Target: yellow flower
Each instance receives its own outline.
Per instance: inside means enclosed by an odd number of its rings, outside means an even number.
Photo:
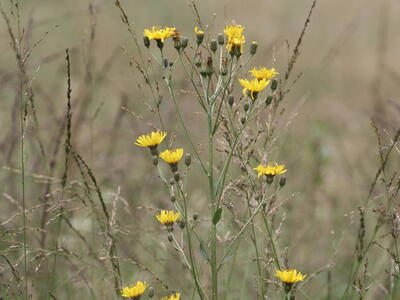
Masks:
[[[194,31],[196,35],[204,35],[204,31],[200,29],[196,26],[194,27]]]
[[[304,275],[299,272],[300,271],[294,270],[287,270],[279,271],[281,270],[276,270],[276,277],[277,277],[284,283],[288,284],[292,284],[296,283],[305,279],[307,275]]]
[[[251,80],[252,81],[245,79],[239,79],[240,84],[244,87],[243,92],[243,93],[246,97],[248,91],[250,92],[250,96],[253,101],[257,98],[258,93],[263,91],[268,84],[269,84],[270,80],[263,79],[259,80],[255,79]]]
[[[265,79],[268,80],[272,79],[274,77],[280,73],[276,72],[275,68],[269,69],[268,69],[264,67],[262,68],[260,67],[259,69],[253,68],[253,69],[249,71],[252,75],[255,78],[259,80]]]
[[[162,210],[156,217],[158,219],[160,223],[166,226],[171,226],[179,219],[180,215],[180,213],[178,212]]]
[[[258,177],[263,176],[261,175],[272,176],[283,174],[288,170],[285,169],[285,165],[278,165],[276,162],[275,165],[273,165],[269,164],[265,166],[261,164],[260,164],[255,168],[252,169],[258,172]]]
[[[184,152],[182,148],[178,148],[180,149],[170,150],[166,150],[160,153],[160,157],[166,162],[171,165],[176,164],[180,161],[183,155],[183,151]]]
[[[136,139],[135,145],[142,147],[148,147],[153,155],[157,156],[158,154],[157,146],[163,141],[167,134],[166,132],[161,132],[157,131],[155,132],[151,132],[150,134],[144,135],[141,136]]]
[[[236,49],[240,50],[240,53],[243,53],[243,45],[245,42],[245,38],[243,35],[244,27],[240,25],[228,25],[224,30],[224,32],[227,38],[227,41],[226,48],[228,52],[235,52]]]
[[[175,33],[176,29],[175,27],[168,27],[162,28],[158,26],[153,26],[151,30],[145,29],[144,32],[144,36],[145,36],[151,40],[152,39],[157,40],[163,42],[165,41],[165,39],[171,36]]]
[[[180,298],[180,293],[176,293],[174,294],[169,297],[164,297],[160,299],[162,300],[179,300]]]
[[[148,286],[149,285],[145,282],[138,281],[135,285],[133,285],[122,288],[121,292],[121,296],[125,298],[138,299],[145,291]]]

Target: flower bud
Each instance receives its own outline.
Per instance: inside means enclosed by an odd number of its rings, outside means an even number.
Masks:
[[[156,40],[157,44],[157,47],[161,50],[163,48],[164,44],[164,42],[163,42],[159,39]]]
[[[167,68],[169,63],[167,58],[164,58],[163,60],[163,64],[165,68]]]
[[[214,39],[212,39],[210,43],[210,50],[214,53],[215,53],[218,47],[217,41]]]
[[[270,95],[270,96],[267,97],[266,102],[266,106],[270,105],[272,102],[273,98],[274,97]]]
[[[181,42],[181,46],[184,50],[188,45],[188,38],[184,37],[185,38],[182,38]]]
[[[257,42],[253,41],[250,46],[250,54],[252,55],[256,54],[258,45]]]
[[[173,236],[170,232],[170,234],[168,234],[168,241],[171,242],[173,241]]]
[[[245,103],[243,108],[245,109],[243,110],[247,112],[249,110],[250,106],[250,104],[249,103]]]
[[[180,179],[180,174],[177,172],[174,173],[174,178],[177,183]]]
[[[198,218],[198,214],[196,211],[193,215],[193,220],[195,220],[195,222]]]
[[[228,103],[231,107],[233,105],[234,101],[234,96],[233,95],[229,95],[228,98]]]
[[[204,38],[204,33],[197,33],[196,36],[197,44],[199,45],[203,42]]]
[[[173,204],[176,200],[176,195],[173,193],[171,193],[170,198],[171,202],[173,202]]]
[[[144,47],[145,46],[147,48],[149,48],[150,44],[150,40],[147,36],[143,36]]]
[[[242,125],[244,125],[246,121],[246,117],[244,116],[242,117],[241,117],[240,121]]]
[[[184,229],[186,224],[184,220],[180,220],[179,223],[179,227],[183,230]]]
[[[279,185],[282,187],[284,187],[286,183],[286,177],[281,177],[279,181]]]
[[[273,79],[271,83],[271,90],[273,90],[273,91],[277,89],[278,83],[279,82],[275,79]]]
[[[154,296],[154,288],[150,286],[148,289],[148,297],[151,298]]]
[[[221,33],[220,32],[217,36],[217,40],[219,45],[221,46],[223,45],[225,41],[224,40],[224,35]]]
[[[153,165],[156,166],[158,165],[158,157],[157,156],[153,156]]]
[[[182,47],[181,41],[179,39],[175,39],[174,42],[174,48],[179,52]]]
[[[188,168],[191,164],[191,157],[190,153],[187,153],[185,156],[185,164]]]
[[[267,175],[267,183],[270,184],[273,182],[274,176],[272,175]]]

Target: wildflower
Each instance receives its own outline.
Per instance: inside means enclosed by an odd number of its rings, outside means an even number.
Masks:
[[[179,300],[180,298],[180,293],[175,293],[173,294],[169,297],[164,297],[160,300]]]
[[[194,31],[196,36],[197,42],[198,46],[199,45],[203,42],[204,38],[204,31],[200,29],[196,26],[195,25]]]
[[[158,155],[158,150],[157,148],[159,144],[163,141],[167,134],[168,133],[164,132],[154,131],[156,132],[152,132],[149,134],[138,137],[135,143],[135,145],[142,147],[148,147],[153,155],[156,156]]]
[[[177,165],[178,163],[181,159],[183,155],[183,151],[184,152],[182,148],[178,148],[180,149],[170,150],[166,150],[160,153],[160,158],[161,158],[170,165],[172,171],[175,172],[177,171]]]
[[[156,217],[160,223],[164,225],[168,228],[172,229],[173,224],[180,218],[180,213],[178,212],[162,210]]]
[[[296,270],[287,270],[279,271],[281,270],[276,270],[276,277],[278,277],[283,283],[292,285],[293,284],[302,281],[306,278],[307,275],[304,275],[300,272]]]
[[[157,46],[161,49],[163,46],[165,39],[174,35],[176,31],[176,27],[168,27],[162,28],[158,26],[153,26],[151,30],[145,29],[144,32],[144,36],[146,36],[149,40],[153,40],[152,39],[157,41]]]
[[[133,285],[122,288],[121,292],[121,296],[125,298],[135,299],[139,299],[145,291],[148,286],[149,285],[145,282],[139,281],[134,285]]]
[[[275,165],[273,165],[269,164],[265,166],[261,164],[260,164],[255,168],[252,169],[258,172],[258,177],[262,176],[263,175],[270,176],[274,177],[272,176],[283,174],[288,170],[285,169],[285,165],[278,165],[276,162]]]
[[[254,100],[257,98],[258,93],[263,91],[270,81],[265,79],[258,80],[256,79],[250,80],[252,81],[245,79],[239,79],[240,84],[244,87],[243,92],[244,95],[247,95],[249,91],[251,99]]]
[[[275,68],[269,69],[268,69],[264,67],[262,69],[261,67],[257,69],[255,68],[254,68],[248,72],[251,73],[253,77],[259,80],[265,79],[268,80],[272,79],[274,77],[280,73],[276,72]]]
[[[228,25],[224,30],[224,32],[227,38],[227,42],[226,47],[227,51],[232,54],[236,54],[238,56],[243,53],[243,45],[245,42],[245,38],[243,35],[244,27],[240,25]]]

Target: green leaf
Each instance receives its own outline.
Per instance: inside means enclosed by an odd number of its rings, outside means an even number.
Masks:
[[[222,207],[219,207],[215,212],[213,216],[212,221],[214,225],[218,225],[216,224],[220,221],[222,214]]]

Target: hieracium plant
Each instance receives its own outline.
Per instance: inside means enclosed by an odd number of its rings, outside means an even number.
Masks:
[[[191,293],[181,295],[186,299],[240,299],[231,285],[231,274],[242,268],[237,263],[239,243],[247,243],[246,252],[255,261],[257,277],[253,285],[258,299],[265,299],[270,295],[278,295],[286,299],[294,299],[296,290],[306,277],[296,270],[289,268],[288,260],[278,242],[278,232],[273,219],[277,209],[278,198],[286,183],[286,175],[291,173],[281,161],[276,162],[276,130],[280,115],[280,104],[285,95],[283,90],[288,76],[282,79],[273,64],[252,67],[252,59],[257,53],[258,43],[246,41],[245,26],[228,23],[219,33],[213,34],[200,21],[193,31],[186,32],[175,27],[154,26],[150,29],[144,29],[143,40],[144,47],[139,45],[140,39],[134,34],[126,14],[120,6],[123,17],[139,49],[140,59],[156,65],[157,80],[149,75],[150,64],[146,63],[141,71],[154,99],[152,110],[155,114],[152,123],[155,129],[137,137],[135,145],[148,149],[148,163],[152,165],[170,200],[168,210],[159,210],[154,219],[165,226],[165,235],[171,247],[178,252],[186,271],[181,277],[190,276],[193,289]],[[202,204],[209,212],[201,217],[201,227],[198,214],[193,211],[190,187],[190,173],[195,171],[207,181],[207,192]],[[192,112],[197,110],[203,119],[196,126],[196,132],[201,132],[206,141],[200,143],[193,138],[192,127],[185,112],[181,107],[182,93],[178,93],[180,80],[188,81],[190,88],[186,93],[194,96],[189,98]],[[138,299],[146,292],[147,284],[139,281],[135,284],[122,289],[121,296],[132,299]],[[180,129],[163,121],[160,112],[163,106],[174,106]],[[178,299],[183,291],[178,292],[161,299]],[[158,293],[163,297],[163,292],[152,288],[149,298]],[[162,79],[164,87],[154,83]],[[168,95],[161,95],[163,88]]]

